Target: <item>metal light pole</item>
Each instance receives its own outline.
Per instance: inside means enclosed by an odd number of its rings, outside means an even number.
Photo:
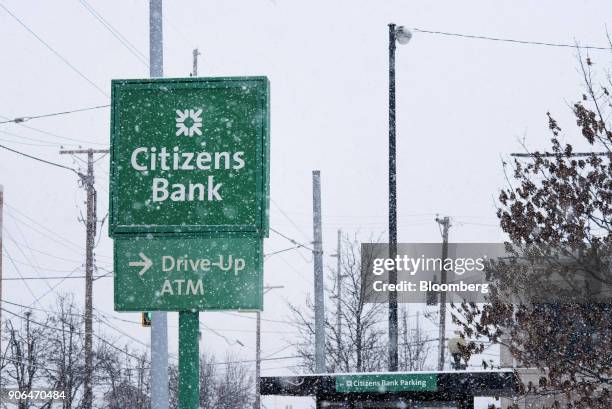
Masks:
[[[389,238],[389,257],[395,260],[397,251],[397,213],[396,190],[396,142],[395,97],[395,55],[396,43],[405,44],[409,42],[412,36],[411,32],[392,23],[389,26],[389,156]],[[389,292],[389,298],[388,302],[389,306],[388,318],[389,344],[389,371],[398,371],[398,317],[397,292]],[[388,280],[390,284],[397,284],[397,271],[394,269],[390,271]]]

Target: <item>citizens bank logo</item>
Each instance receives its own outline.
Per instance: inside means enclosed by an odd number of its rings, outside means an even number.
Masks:
[[[201,116],[202,112],[202,109],[187,109],[183,110],[176,110],[176,129],[177,127],[176,136],[184,135],[191,137],[195,135],[202,136],[201,126],[202,128],[202,120]]]

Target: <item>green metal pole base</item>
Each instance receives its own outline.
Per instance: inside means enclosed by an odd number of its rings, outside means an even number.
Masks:
[[[179,409],[199,409],[199,361],[199,312],[181,311],[179,315]]]

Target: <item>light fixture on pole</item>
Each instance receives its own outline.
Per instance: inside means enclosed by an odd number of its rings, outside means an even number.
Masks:
[[[389,194],[388,198],[389,206],[389,257],[395,259],[397,251],[397,214],[396,191],[396,136],[395,103],[395,56],[396,42],[400,44],[407,44],[412,37],[412,33],[402,26],[397,26],[394,24],[389,24],[389,153],[388,157],[389,165]],[[398,317],[397,292],[389,292],[389,312],[388,316],[389,334],[389,371],[398,371]],[[397,271],[394,269],[389,272],[389,284],[397,284]]]

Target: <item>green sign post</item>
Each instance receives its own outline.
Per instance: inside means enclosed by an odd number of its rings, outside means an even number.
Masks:
[[[197,407],[199,399],[199,310],[262,310],[263,238],[268,236],[269,182],[269,83],[266,77],[238,77],[234,78],[208,78],[112,80],[111,156],[109,232],[114,241],[115,310],[120,311],[179,311],[179,399],[181,408]]]

